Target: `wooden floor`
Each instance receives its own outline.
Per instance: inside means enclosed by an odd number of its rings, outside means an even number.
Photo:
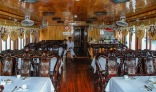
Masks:
[[[61,79],[59,85],[59,91],[57,92],[95,92],[94,89],[94,87],[93,76],[89,75],[88,71],[89,63],[86,58],[79,58],[74,61],[73,62],[69,61],[66,62],[66,69],[63,70],[63,75],[62,73]]]

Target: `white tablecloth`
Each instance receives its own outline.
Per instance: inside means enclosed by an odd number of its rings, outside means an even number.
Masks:
[[[11,92],[15,87],[16,86],[19,88],[20,87],[24,84],[25,84],[29,87],[28,88],[24,90],[22,89],[20,89],[13,92],[54,92],[54,88],[52,83],[49,77],[29,77],[24,80],[21,80],[24,78],[20,77],[22,78],[17,78],[14,76],[0,76],[0,80],[4,80],[11,79],[13,82],[9,84],[6,83],[4,86],[4,92]]]
[[[144,88],[144,84],[145,85],[152,87],[153,87],[152,84],[152,82],[147,82],[147,81],[149,78],[149,76],[136,76],[138,77],[134,77],[137,79],[128,78],[130,79],[125,79],[122,77],[112,77],[109,81],[106,87],[105,91],[108,92],[148,92],[150,91],[146,91],[148,90]],[[150,77],[154,79],[155,82],[156,80],[156,76],[152,76]],[[153,90],[149,92],[156,92],[156,88],[153,88]]]

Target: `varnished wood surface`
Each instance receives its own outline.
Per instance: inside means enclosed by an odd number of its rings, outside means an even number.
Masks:
[[[89,63],[86,58],[80,58],[72,62],[67,61],[66,65],[66,69],[64,70],[63,71],[63,75],[62,73],[61,79],[59,85],[59,91],[57,92],[95,92],[94,89],[94,87],[93,76],[90,76],[88,72]]]
[[[24,15],[26,14],[26,11],[30,11],[31,13],[31,19],[35,20],[36,21],[42,21],[43,14],[41,13],[46,12],[55,12],[54,16],[53,17],[61,17],[61,20],[66,20],[71,21],[75,20],[80,21],[85,21],[92,17],[97,17],[94,12],[105,11],[107,11],[107,13],[102,20],[106,22],[111,20],[113,21],[115,17],[115,20],[119,20],[120,16],[121,15],[125,14],[127,16],[128,20],[133,20],[138,18],[140,19],[140,16],[138,15],[142,15],[141,18],[146,17],[146,18],[151,15],[145,13],[156,9],[155,3],[156,5],[156,0],[130,0],[130,4],[129,5],[125,3],[117,4],[113,3],[112,0],[78,0],[80,1],[72,0],[38,0],[40,1],[32,4],[19,2],[19,0],[0,0],[0,18],[14,21],[14,18],[18,19],[18,21],[20,21],[24,19]],[[54,24],[51,18],[52,18],[51,16],[49,17],[47,17],[49,24]],[[74,19],[74,15],[76,15],[79,17],[75,18]],[[101,21],[101,17],[99,17],[98,20]],[[151,16],[154,17],[155,17],[155,15]],[[11,19],[8,18],[11,17]],[[141,14],[144,13],[146,14]]]

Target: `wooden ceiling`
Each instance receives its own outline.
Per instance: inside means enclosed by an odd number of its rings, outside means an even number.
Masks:
[[[138,18],[142,19],[146,17],[147,18],[156,17],[156,11],[155,13],[156,7],[156,0],[130,0],[129,5],[126,3],[116,4],[114,3],[110,0],[78,0],[80,1],[72,0],[40,0],[39,2],[31,4],[26,3],[26,4],[18,2],[20,1],[18,0],[0,0],[0,18],[8,20],[13,20],[17,19],[19,22],[23,20],[26,13],[29,11],[31,12],[31,19],[33,19],[37,25],[40,25],[43,17],[43,12],[54,12],[56,13],[52,16],[46,16],[47,21],[50,23],[57,23],[51,19],[54,17],[59,17],[64,21],[86,21],[90,18],[95,17],[97,17],[99,22],[100,21],[111,22],[119,19],[121,15],[126,15],[128,21],[132,21],[137,19]],[[93,12],[100,12],[103,11],[107,12],[107,14],[102,16],[98,16]],[[76,14],[77,18],[73,18]]]

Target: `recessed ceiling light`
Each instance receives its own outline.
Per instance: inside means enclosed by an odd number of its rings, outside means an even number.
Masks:
[[[79,0],[74,0],[77,1],[81,1]]]
[[[79,16],[75,15],[74,14],[74,18],[77,18]]]

